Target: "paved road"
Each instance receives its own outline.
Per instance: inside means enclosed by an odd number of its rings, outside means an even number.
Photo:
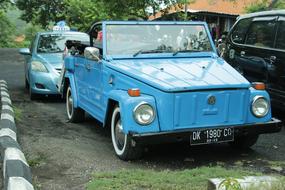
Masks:
[[[35,185],[45,190],[78,189],[83,189],[93,173],[97,171],[106,171],[117,170],[125,168],[181,169],[220,164],[229,167],[236,165],[249,169],[261,171],[267,173],[280,173],[285,175],[284,165],[285,155],[285,129],[280,133],[272,135],[262,135],[257,143],[251,150],[243,151],[236,151],[231,149],[226,145],[215,145],[194,147],[190,147],[186,144],[166,145],[149,147],[146,151],[145,155],[141,160],[130,162],[123,162],[114,156],[109,133],[100,127],[96,120],[89,118],[83,123],[77,124],[67,123],[65,113],[65,104],[59,99],[55,97],[44,98],[38,101],[30,101],[28,97],[28,93],[24,86],[23,58],[19,56],[16,49],[0,49],[0,79],[5,79],[8,83],[13,103],[16,108],[23,111],[17,121],[19,141],[32,168]],[[271,165],[283,167],[272,168]],[[278,118],[283,114],[279,112]]]

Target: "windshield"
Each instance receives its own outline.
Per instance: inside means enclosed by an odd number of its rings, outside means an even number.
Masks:
[[[38,53],[59,53],[64,51],[65,46],[65,42],[68,40],[88,41],[89,41],[89,36],[86,34],[67,34],[61,33],[63,34],[44,34],[39,37],[38,45],[37,50]]]
[[[106,51],[108,55],[121,55],[119,54],[128,55],[128,54],[137,56],[135,55],[142,53],[157,53],[166,52],[173,53],[177,54],[178,51],[184,52],[199,51],[212,51],[211,44],[204,25],[176,25],[171,25],[107,25],[106,29],[107,39],[106,47],[107,47]]]

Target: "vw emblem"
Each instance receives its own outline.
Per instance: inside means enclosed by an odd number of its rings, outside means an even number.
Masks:
[[[208,104],[210,105],[214,105],[216,102],[216,97],[214,96],[210,96],[208,99]]]

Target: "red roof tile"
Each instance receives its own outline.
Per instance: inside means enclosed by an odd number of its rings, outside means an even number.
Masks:
[[[207,12],[223,14],[235,15],[237,16],[245,13],[245,8],[250,5],[260,1],[261,0],[238,0],[234,1],[228,0],[197,0],[193,3],[190,3],[187,8],[188,8],[188,11],[196,11]],[[184,5],[181,9],[177,6],[173,6],[169,9],[168,13],[172,13],[180,11],[184,11]],[[155,14],[155,18],[153,15],[149,17],[150,21],[161,16],[163,12],[159,12]]]

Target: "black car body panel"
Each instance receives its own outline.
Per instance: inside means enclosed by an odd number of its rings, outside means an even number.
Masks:
[[[257,82],[257,81],[266,83],[267,89],[271,96],[273,106],[285,109],[285,34],[285,10],[279,10],[277,11],[267,11],[249,14],[239,17],[230,32],[228,36],[225,57],[225,59],[245,76],[250,82]]]

